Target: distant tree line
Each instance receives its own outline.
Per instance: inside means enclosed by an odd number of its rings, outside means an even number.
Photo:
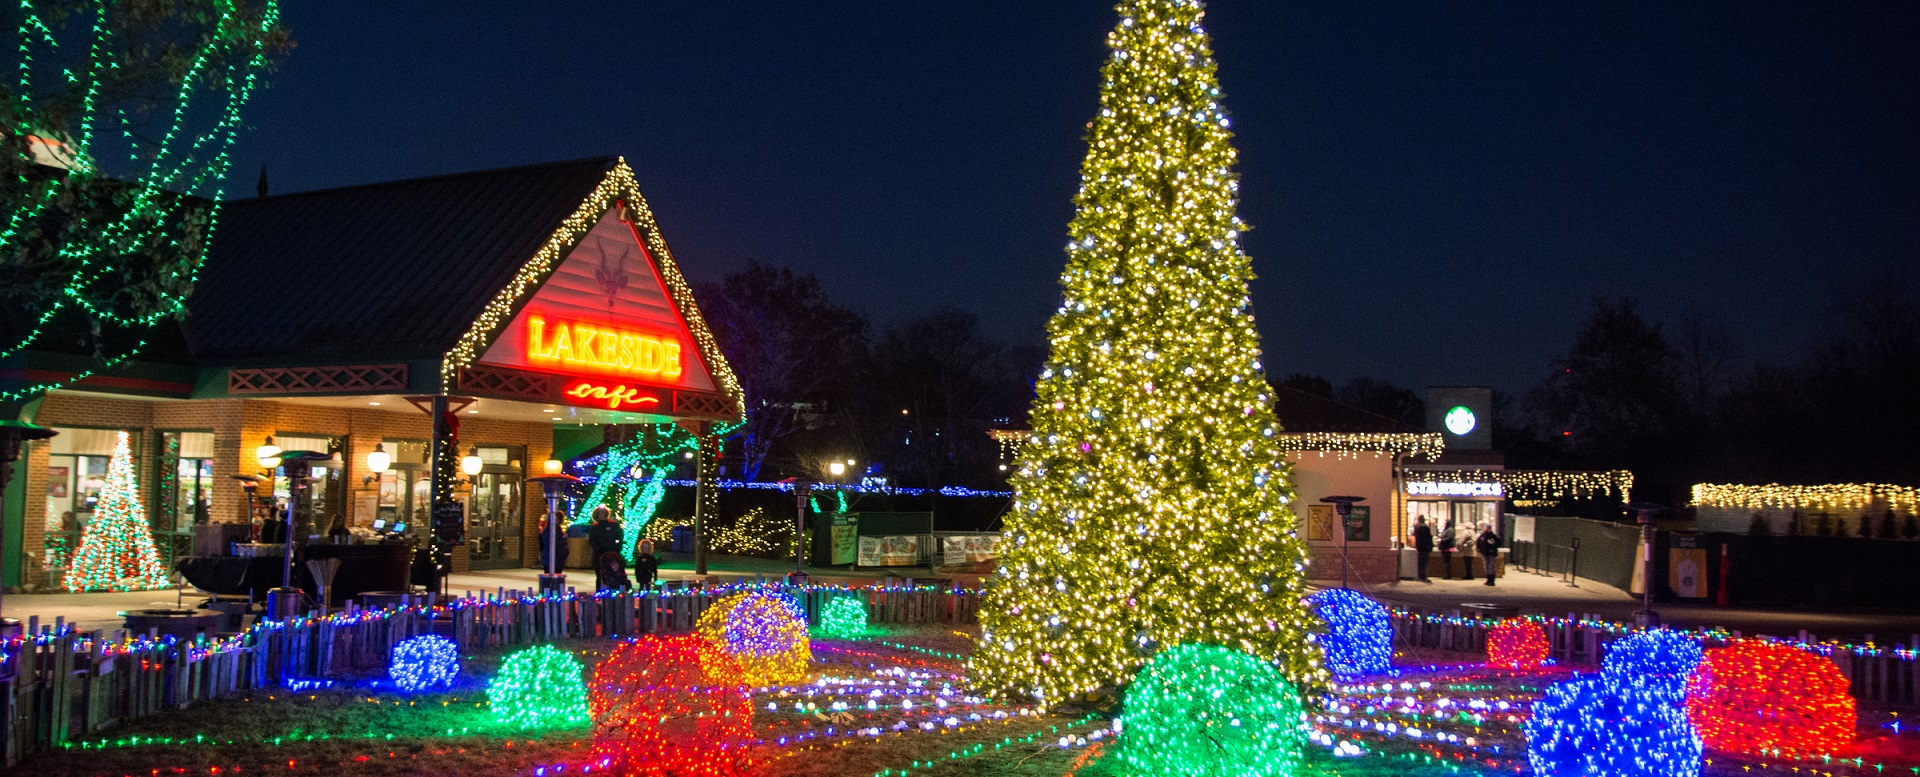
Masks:
[[[1501,412],[1495,443],[1507,451],[1509,466],[1634,470],[1637,496],[1683,505],[1693,482],[1820,484],[1874,482],[1920,486],[1920,341],[1920,294],[1911,271],[1890,268],[1845,294],[1811,347],[1782,361],[1742,362],[1728,334],[1691,315],[1672,332],[1642,315],[1634,299],[1598,299],[1566,357],[1556,361],[1543,381]]]
[[[872,466],[893,485],[915,487],[998,487],[1004,485],[997,444],[986,435],[989,427],[1024,424],[1044,350],[1014,346],[981,331],[976,315],[945,307],[877,331],[861,313],[833,299],[815,276],[755,263],[716,282],[695,285],[702,312],[746,391],[748,422],[726,444],[723,463],[732,474],[760,481],[829,477],[829,462],[854,460],[853,480]]]

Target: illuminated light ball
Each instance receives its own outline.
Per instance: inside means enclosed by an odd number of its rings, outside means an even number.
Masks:
[[[1613,687],[1637,686],[1668,696],[1677,704],[1684,700],[1686,682],[1702,658],[1703,651],[1697,639],[1688,635],[1665,629],[1655,629],[1636,633],[1610,644],[1603,660],[1602,676]]]
[[[812,657],[805,616],[797,603],[785,595],[762,591],[730,595],[716,602],[703,613],[697,623],[697,631],[737,662],[742,672],[739,681],[750,686],[805,682]]]
[[[500,724],[517,729],[567,728],[582,725],[589,721],[586,687],[583,678],[584,668],[574,656],[548,643],[516,652],[508,656],[488,685],[487,696],[494,720]]]
[[[1350,676],[1386,672],[1391,668],[1393,634],[1388,610],[1378,601],[1349,589],[1331,588],[1314,593],[1307,598],[1308,606],[1327,624],[1327,631],[1320,641],[1325,654],[1327,668],[1338,676]]]
[[[1521,618],[1512,618],[1501,621],[1488,632],[1487,641],[1488,666],[1509,669],[1538,669],[1546,662],[1550,653],[1550,644],[1543,627],[1538,622]]]
[[[1697,777],[1701,772],[1702,746],[1677,698],[1640,685],[1612,683],[1605,675],[1583,677],[1555,684],[1532,707],[1531,715],[1521,725],[1527,740],[1527,759],[1537,777]]]
[[[594,721],[592,737],[595,769],[607,769],[613,774],[655,777],[733,777],[750,767],[749,748],[755,740],[750,726],[753,712],[748,688],[738,680],[743,672],[734,660],[700,635],[654,636],[624,642],[593,670],[588,706]]]
[[[1727,647],[1708,650],[1687,682],[1688,714],[1708,748],[1740,754],[1820,755],[1838,751],[1854,742],[1857,719],[1856,703],[1850,692],[1849,683],[1831,659],[1792,646],[1755,640],[1740,640]]]
[[[1182,644],[1158,652],[1134,679],[1124,694],[1119,755],[1131,772],[1171,777],[1289,777],[1299,770],[1307,733],[1304,709],[1298,692],[1272,664],[1242,652],[1212,645]]]
[[[868,627],[868,614],[866,604],[856,596],[846,595],[831,598],[821,611],[813,632],[823,637],[840,638],[847,638],[859,636],[865,633]]]
[[[423,635],[409,638],[396,645],[392,652],[388,672],[390,677],[402,691],[414,692],[435,688],[450,687],[459,670],[459,650],[451,639],[434,635]]]

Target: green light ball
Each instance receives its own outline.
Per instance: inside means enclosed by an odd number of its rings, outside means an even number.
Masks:
[[[831,638],[848,638],[864,634],[868,627],[868,615],[866,605],[856,596],[840,596],[832,599],[822,608],[814,628],[815,633]]]
[[[1125,695],[1118,752],[1129,773],[1173,777],[1290,777],[1298,772],[1306,739],[1305,713],[1299,693],[1272,664],[1240,651],[1211,645],[1183,644],[1159,652],[1136,677]]]
[[[500,725],[519,730],[529,730],[583,726],[590,722],[583,666],[572,654],[550,645],[540,645],[513,653],[504,662],[488,685],[487,696],[493,719]]]

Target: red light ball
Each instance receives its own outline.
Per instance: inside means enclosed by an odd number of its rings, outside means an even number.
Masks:
[[[1487,639],[1488,665],[1508,669],[1539,669],[1550,655],[1550,644],[1543,628],[1538,622],[1514,617],[1498,623],[1489,631]]]
[[[752,743],[750,690],[739,680],[743,672],[735,660],[696,634],[666,637],[647,637],[623,643],[595,669],[590,687],[589,710],[593,718],[594,768],[613,774],[656,777],[730,777],[743,774],[750,765],[748,749]]]
[[[1740,640],[1725,648],[1709,649],[1688,681],[1688,716],[1708,749],[1751,755],[1816,755],[1833,753],[1851,744],[1856,737],[1857,711],[1849,682],[1831,659],[1795,647],[1756,640]]]

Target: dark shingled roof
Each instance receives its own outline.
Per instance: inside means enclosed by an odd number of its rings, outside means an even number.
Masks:
[[[352,359],[356,360],[436,358],[452,347],[485,307],[591,193],[617,161],[616,156],[231,201],[223,205],[212,247],[188,307],[187,338],[196,358]]]
[[[1274,409],[1283,432],[1296,433],[1422,433],[1425,429],[1316,395],[1285,386],[1274,385],[1275,398]]]

